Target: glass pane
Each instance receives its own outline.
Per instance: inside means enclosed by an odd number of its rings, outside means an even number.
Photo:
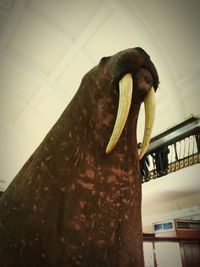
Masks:
[[[171,222],[167,222],[169,223],[163,223],[164,229],[165,230],[172,230],[173,228],[173,223]]]

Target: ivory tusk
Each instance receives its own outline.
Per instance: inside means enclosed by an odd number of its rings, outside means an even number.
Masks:
[[[142,144],[139,155],[139,159],[141,160],[148,148],[150,141],[152,130],[154,122],[155,114],[155,92],[153,87],[152,86],[148,94],[145,98],[144,100],[145,114],[145,126],[143,139]]]
[[[122,132],[124,128],[129,112],[131,104],[133,86],[133,82],[132,75],[129,73],[125,74],[119,83],[119,102],[117,115],[113,131],[107,146],[106,151],[107,154],[111,152],[114,147],[119,139]]]

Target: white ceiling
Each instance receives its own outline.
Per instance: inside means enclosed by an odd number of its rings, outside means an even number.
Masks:
[[[143,184],[143,200],[142,204],[143,220],[143,225],[149,225],[154,222],[162,220],[177,218],[181,217],[190,218],[196,218],[200,219],[200,170],[199,163],[195,165],[191,166],[169,174],[160,178],[153,180]]]
[[[160,87],[157,93],[157,110],[156,121],[153,136],[182,121],[192,114],[200,115],[200,30],[200,21],[199,17],[200,1],[194,0],[90,0],[83,1],[79,0],[0,0],[0,123],[1,127],[0,178],[0,189],[4,190],[59,117],[77,90],[83,75],[92,67],[97,64],[101,57],[105,56],[130,47],[141,46],[149,53],[158,70],[160,77]],[[140,140],[143,132],[144,113],[142,109],[138,127],[138,135]]]

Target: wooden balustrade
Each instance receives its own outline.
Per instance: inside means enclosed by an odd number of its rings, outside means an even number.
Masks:
[[[192,165],[195,164],[200,163],[200,118],[190,118],[190,119],[173,127],[159,135],[154,137],[151,141],[147,152],[143,158],[140,162],[140,165],[142,177],[142,182],[146,182],[152,179],[158,178],[167,174]]]

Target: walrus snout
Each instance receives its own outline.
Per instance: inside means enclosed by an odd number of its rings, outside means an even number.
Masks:
[[[111,76],[115,78],[111,81],[113,81],[113,84],[117,85],[122,78],[122,77],[128,73],[131,73],[134,78],[137,74],[138,77],[143,77],[146,84],[151,83],[155,90],[156,91],[159,83],[159,79],[157,71],[149,55],[141,48],[132,48],[125,50],[118,53],[111,57],[105,57],[100,60],[100,64],[106,69],[106,73],[110,73]]]
[[[145,112],[145,128],[141,151],[140,152],[139,159],[141,159],[145,153],[148,147],[150,141],[152,129],[154,121],[155,113],[155,92],[157,88],[158,84],[158,75],[154,65],[150,59],[149,55],[142,49],[137,48],[135,49],[128,49],[120,52],[115,55],[107,60],[104,66],[104,70],[110,68],[110,73],[112,77],[117,77],[119,93],[119,102],[117,114],[113,130],[106,149],[106,153],[110,153],[115,146],[118,141],[126,123],[130,109],[132,104],[139,104],[144,100]],[[101,63],[106,61],[104,58]],[[110,80],[114,82],[113,78]]]
[[[134,92],[133,103],[142,102],[144,98],[148,93],[153,85],[153,83],[154,83],[152,74],[147,70],[142,68],[135,74],[134,79]]]
[[[144,69],[142,69],[137,73],[136,73],[135,77],[137,81],[138,85],[138,88],[143,91],[145,90],[148,91],[149,87],[153,85],[153,78],[151,74],[148,70]]]

